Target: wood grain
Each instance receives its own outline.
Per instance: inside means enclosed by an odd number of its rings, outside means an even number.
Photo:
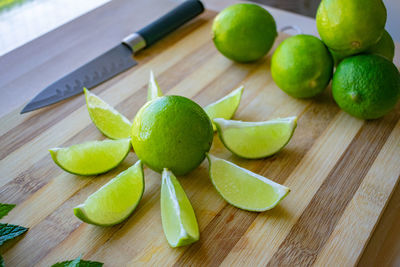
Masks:
[[[93,177],[79,177],[64,172],[52,162],[47,149],[54,146],[65,146],[89,140],[104,139],[91,122],[86,110],[83,96],[78,96],[64,103],[18,117],[17,110],[0,119],[0,174],[0,201],[19,204],[4,220],[30,227],[29,232],[20,240],[2,248],[0,252],[9,266],[48,266],[55,262],[73,258],[83,254],[83,258],[104,262],[105,266],[218,265],[228,266],[283,265],[356,265],[397,183],[400,173],[400,156],[398,152],[400,130],[399,107],[380,120],[365,122],[354,118],[341,111],[332,100],[330,89],[312,100],[297,100],[286,95],[274,83],[270,74],[270,55],[253,64],[237,64],[223,57],[214,47],[210,38],[211,21],[215,13],[208,11],[200,17],[138,56],[140,65],[92,90],[128,117],[133,118],[137,111],[145,102],[149,70],[153,69],[164,93],[181,95],[191,98],[203,106],[221,97],[242,84],[246,87],[235,119],[254,121],[295,115],[299,117],[297,130],[287,147],[275,156],[259,160],[244,160],[232,155],[215,136],[211,152],[291,188],[291,193],[279,206],[269,212],[255,213],[240,210],[227,204],[214,189],[208,177],[208,165],[205,161],[195,171],[179,179],[195,210],[201,232],[201,240],[191,246],[175,249],[169,247],[162,232],[159,203],[160,175],[146,168],[146,189],[142,200],[134,214],[124,222],[113,227],[98,227],[82,223],[73,214],[72,209],[121,171],[133,164],[138,159],[133,153],[116,169],[104,175]],[[281,33],[274,47],[288,36]]]
[[[373,230],[379,217],[378,210],[382,209],[387,202],[388,196],[381,193],[381,192],[393,187],[398,183],[398,177],[389,174],[393,171],[400,171],[400,160],[388,160],[398,156],[399,139],[396,137],[400,130],[400,123],[399,121],[381,150],[375,161],[371,166],[368,172],[351,201],[347,206],[345,211],[335,228],[329,239],[325,244],[322,251],[317,257],[316,265],[320,265],[324,264],[334,266],[338,258],[341,258],[343,262],[353,262],[357,260],[356,258],[361,252],[365,243],[370,236],[354,234],[357,232],[369,231]],[[361,222],[358,217],[353,215],[354,210],[358,210],[360,214],[367,219]],[[371,265],[371,262],[367,263],[360,262],[360,266],[364,266]],[[354,242],[344,242],[341,240],[346,240],[351,237]],[[379,178],[380,183],[373,182]],[[342,245],[343,249],[336,249]],[[356,246],[352,245],[356,242]],[[397,265],[393,263],[393,266]]]
[[[339,160],[333,168],[300,217],[268,264],[270,266],[295,264],[296,265],[313,265],[320,250],[332,232],[338,220],[342,215],[346,206],[353,197],[361,182],[365,176],[392,130],[398,119],[398,112],[394,112],[382,119],[364,124]],[[376,135],[377,131],[380,131],[380,135]]]

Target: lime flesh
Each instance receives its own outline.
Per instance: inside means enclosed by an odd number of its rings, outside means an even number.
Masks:
[[[215,118],[231,119],[234,115],[239,105],[243,91],[244,87],[240,85],[240,87],[234,90],[230,93],[217,101],[206,106],[204,109],[212,121]],[[216,127],[214,123],[213,124],[213,129],[215,132],[216,128]]]
[[[207,153],[207,157],[209,161],[209,167],[210,177],[214,186],[221,196],[229,203],[234,206],[244,210],[262,212],[274,208],[290,191],[290,189],[284,186],[274,182],[266,178],[236,165],[228,161],[218,158]]]
[[[292,136],[297,125],[297,117],[287,117],[289,118],[284,118],[260,122],[248,122],[219,119],[221,118],[214,119],[215,124],[216,124],[219,136],[223,143],[231,152],[240,157],[252,159],[261,158],[273,155],[282,149],[288,143]]]
[[[172,172],[164,168],[162,175],[161,198],[161,212],[163,229],[168,242],[171,247],[178,247],[190,244],[198,240],[199,240],[199,230],[194,211],[189,200],[179,182]]]
[[[153,71],[150,71],[150,77],[148,87],[148,92],[147,101],[150,101],[158,97],[163,96],[163,94],[155,78]]]
[[[49,150],[50,153],[55,163],[68,172],[79,175],[94,175],[106,172],[116,167],[123,161],[130,151],[130,139],[122,139],[120,140],[90,141],[64,148],[54,148]]]
[[[100,98],[94,94],[90,92],[85,88],[84,89],[85,97],[90,118],[102,134],[111,139],[122,139],[130,137],[131,122],[124,116]]]
[[[84,203],[74,208],[74,213],[78,218],[87,223],[102,226],[109,226],[117,224],[124,220],[134,211],[142,197],[144,190],[144,178],[142,164],[140,160],[135,164],[111,180],[94,193],[88,197]]]

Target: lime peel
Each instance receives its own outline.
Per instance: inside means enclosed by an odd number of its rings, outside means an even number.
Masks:
[[[296,98],[306,98],[313,97],[323,92],[329,83],[333,72],[333,60],[329,51],[323,42],[316,37],[311,35],[299,34],[285,39],[276,49],[271,59],[271,74],[274,81],[279,88],[289,95]]]
[[[102,134],[111,139],[122,139],[130,137],[131,122],[124,116],[103,100],[85,88],[84,89],[85,97],[90,118],[95,125]]]
[[[49,149],[52,158],[56,164],[64,170],[72,174],[88,176],[104,173],[118,166],[127,156],[130,150],[130,139],[122,139],[120,140],[91,141],[63,148],[55,148]]]
[[[148,92],[147,101],[150,101],[158,97],[164,96],[155,78],[153,71],[151,69],[150,73],[150,77],[148,87]]]
[[[214,186],[218,192],[227,202],[236,207],[244,210],[260,212],[272,209],[283,199],[287,196],[290,191],[288,187],[281,185],[266,178],[234,164],[228,161],[218,158],[207,153],[207,157],[209,162],[209,166],[210,178]]]
[[[199,230],[195,214],[188,198],[179,182],[172,172],[167,169],[164,169],[162,175],[161,198],[161,212],[163,229],[168,242],[171,247],[178,247],[190,244],[199,240]]]
[[[238,3],[230,6],[221,11],[215,18],[212,27],[213,41],[216,47],[225,57],[238,62],[249,62],[257,60],[266,55],[271,48],[277,36],[277,32],[275,20],[269,12],[258,5],[249,3]]]
[[[125,220],[135,210],[143,195],[144,189],[144,180],[143,167],[141,161],[139,160],[132,166],[112,179],[91,195],[87,199],[83,204],[81,204],[74,208],[74,213],[78,218],[87,223],[102,226],[109,226],[117,224]]]
[[[219,136],[225,147],[237,156],[250,159],[264,158],[272,155],[278,152],[284,148],[290,140],[297,126],[297,117],[280,118],[272,120],[259,122],[247,122],[221,119],[221,118],[214,119],[214,123],[216,124]]]
[[[206,106],[204,109],[212,121],[214,118],[218,118],[231,119],[234,115],[240,103],[244,88],[244,86],[240,86],[240,87],[234,90],[230,93],[222,98]],[[216,128],[216,127],[214,123],[213,124],[213,129],[215,132]]]
[[[181,96],[171,95],[157,98],[147,103],[139,110],[134,119],[131,133],[132,139],[132,145],[136,154],[143,162],[147,166],[157,172],[161,173],[165,167],[169,169],[176,175],[185,175],[201,164],[205,157],[205,153],[210,150],[213,139],[212,123],[203,108],[191,100]]]

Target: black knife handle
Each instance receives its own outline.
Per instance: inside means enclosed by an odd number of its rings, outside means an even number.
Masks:
[[[176,29],[188,21],[192,19],[204,11],[204,6],[200,1],[196,0],[187,0],[166,14],[150,24],[146,26],[137,32],[139,34],[143,37],[146,43],[146,47],[151,45],[160,39]]]

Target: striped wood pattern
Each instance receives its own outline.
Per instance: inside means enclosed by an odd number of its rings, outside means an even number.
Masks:
[[[164,93],[181,95],[191,98],[203,106],[223,96],[241,84],[245,86],[242,102],[236,114],[235,119],[255,121],[294,115],[299,116],[298,127],[288,146],[276,156],[261,160],[246,160],[237,158],[224,148],[218,138],[214,138],[212,153],[290,187],[292,191],[279,206],[269,212],[253,213],[237,209],[227,204],[214,189],[208,177],[206,162],[190,174],[180,180],[194,207],[201,231],[201,240],[191,246],[175,249],[169,247],[162,232],[159,205],[160,175],[146,168],[146,187],[143,199],[134,214],[126,221],[113,227],[103,228],[82,223],[73,215],[72,208],[83,201],[111,178],[135,162],[137,158],[133,152],[116,170],[97,177],[79,177],[64,172],[53,163],[47,149],[56,146],[65,146],[85,141],[104,138],[90,121],[82,95],[60,104],[21,116],[15,111],[0,119],[0,201],[18,205],[3,221],[31,227],[29,232],[23,237],[2,247],[0,252],[9,266],[47,266],[58,261],[76,257],[82,253],[84,258],[103,262],[108,266],[143,265],[155,266],[176,265],[221,265],[225,266],[262,265],[276,266],[289,265],[347,266],[356,264],[398,180],[400,172],[400,121],[400,106],[380,120],[365,122],[354,118],[339,110],[328,91],[312,100],[297,100],[286,95],[274,84],[269,71],[269,57],[252,64],[236,64],[226,59],[215,50],[210,37],[211,20],[216,13],[208,11],[200,17],[136,57],[141,64],[92,90],[131,119],[146,100],[146,89],[150,68],[154,71]],[[286,36],[280,35],[277,44]]]

